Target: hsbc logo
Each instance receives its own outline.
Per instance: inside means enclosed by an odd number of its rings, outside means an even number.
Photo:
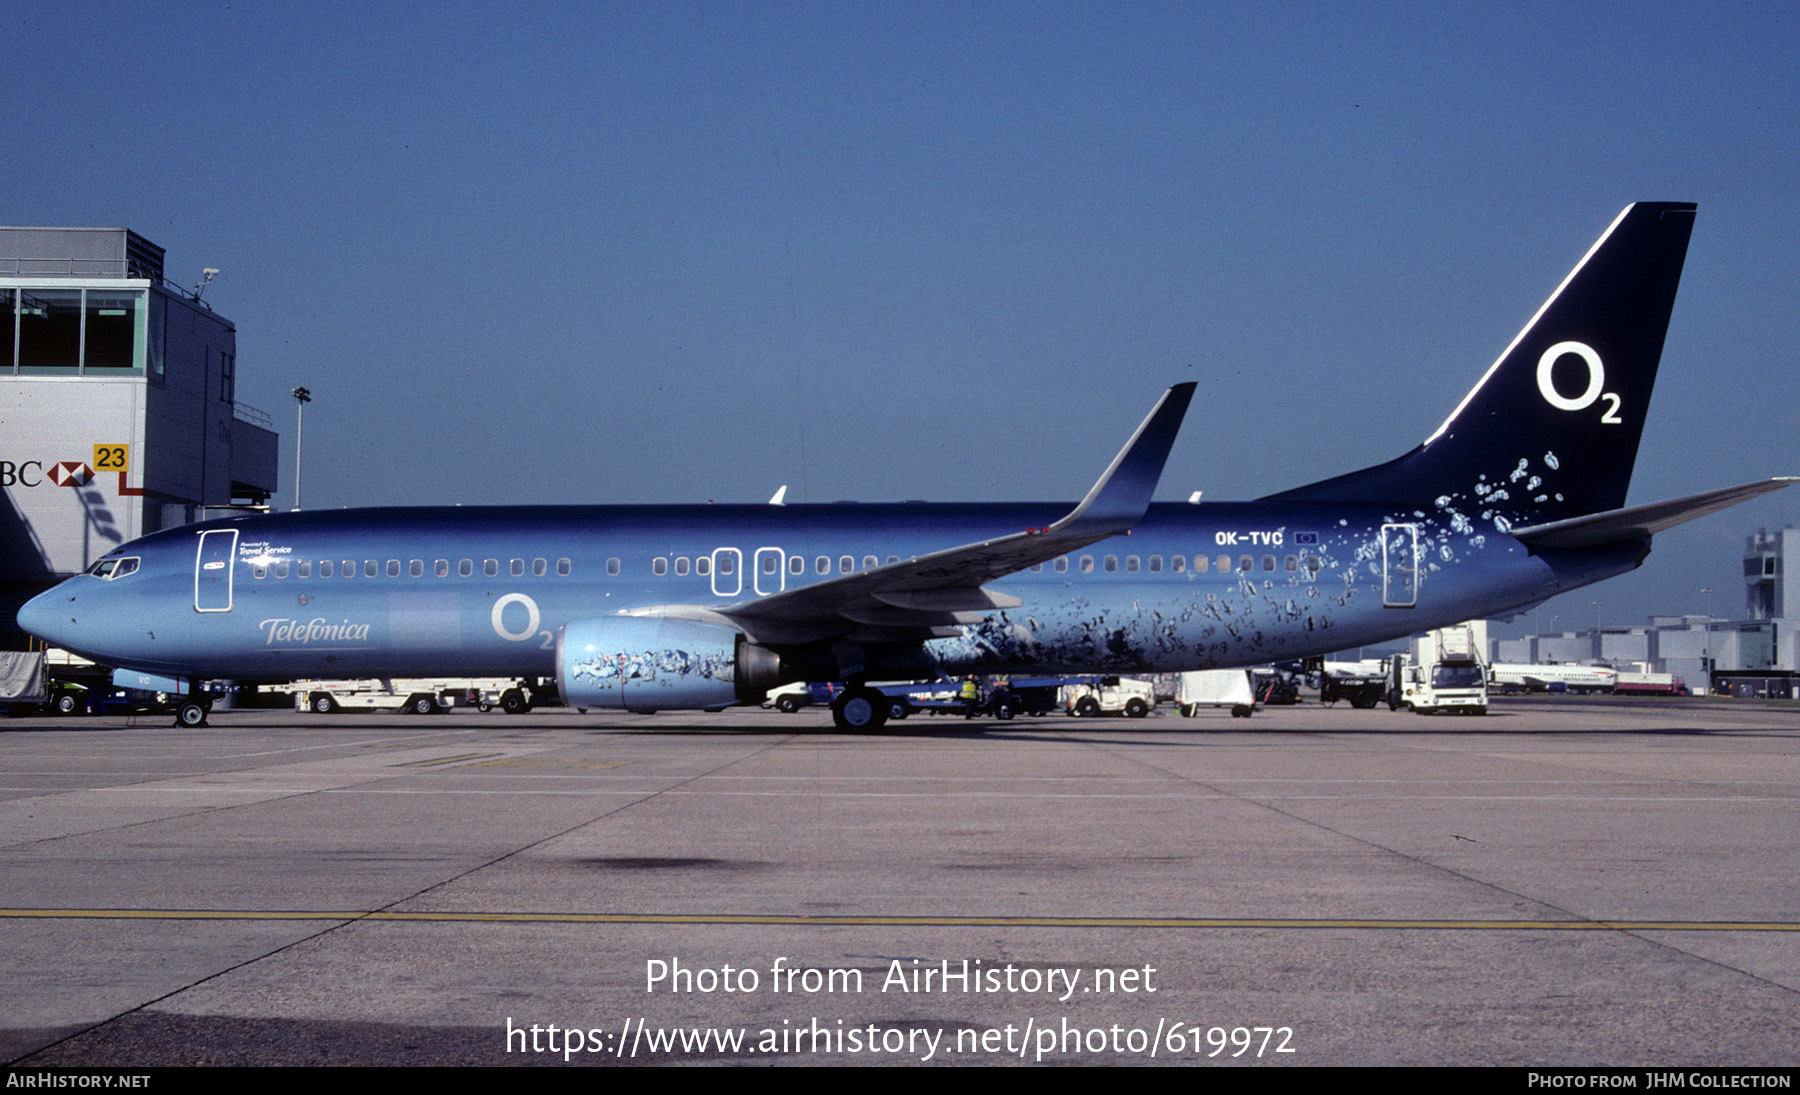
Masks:
[[[62,461],[54,464],[46,471],[41,461],[16,462],[0,460],[0,487],[37,487],[47,482],[57,487],[79,487],[88,485],[94,478],[94,472],[87,463],[79,461]]]

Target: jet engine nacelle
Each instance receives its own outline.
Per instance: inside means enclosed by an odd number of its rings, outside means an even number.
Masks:
[[[606,617],[569,623],[562,629],[557,650],[558,687],[564,703],[573,707],[622,709],[643,712],[660,710],[717,708],[741,702],[756,702],[779,682],[779,657],[732,628],[716,624],[660,617]]]

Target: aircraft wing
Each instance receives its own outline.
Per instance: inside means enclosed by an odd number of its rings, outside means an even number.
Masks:
[[[1051,525],[956,547],[721,608],[669,604],[629,610],[627,615],[662,616],[731,623],[764,644],[798,643],[851,635],[863,641],[904,642],[955,634],[958,625],[975,621],[983,612],[1020,606],[1019,599],[981,588],[984,583],[1128,531],[1143,518],[1196,386],[1188,382],[1169,387],[1079,505]]]
[[[1512,535],[1528,545],[1556,548],[1580,548],[1645,538],[1674,526],[1729,507],[1800,481],[1800,477],[1778,477],[1737,486],[1643,506],[1614,510],[1512,530]]]

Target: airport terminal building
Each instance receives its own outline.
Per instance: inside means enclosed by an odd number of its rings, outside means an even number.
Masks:
[[[20,649],[28,642],[13,620],[17,607],[58,580],[80,572],[113,547],[144,534],[238,508],[264,506],[277,485],[277,436],[267,415],[235,401],[236,327],[205,304],[199,291],[183,290],[164,279],[164,250],[126,228],[0,228],[0,648]]]
[[[1742,569],[1745,585],[1744,617],[1733,621],[1707,616],[1653,616],[1642,627],[1599,627],[1585,631],[1542,634],[1494,642],[1492,653],[1494,661],[1523,664],[1596,664],[1622,668],[1641,666],[1681,678],[1691,686],[1729,688],[1734,694],[1800,697],[1800,588],[1785,583],[1786,556],[1800,557],[1800,528],[1791,527],[1774,532],[1762,529],[1746,538]]]

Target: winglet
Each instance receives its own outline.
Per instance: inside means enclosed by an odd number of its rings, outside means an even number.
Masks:
[[[1127,531],[1140,520],[1149,505],[1195,389],[1196,382],[1183,382],[1168,389],[1076,509],[1043,531],[1048,534],[1101,538]]]

